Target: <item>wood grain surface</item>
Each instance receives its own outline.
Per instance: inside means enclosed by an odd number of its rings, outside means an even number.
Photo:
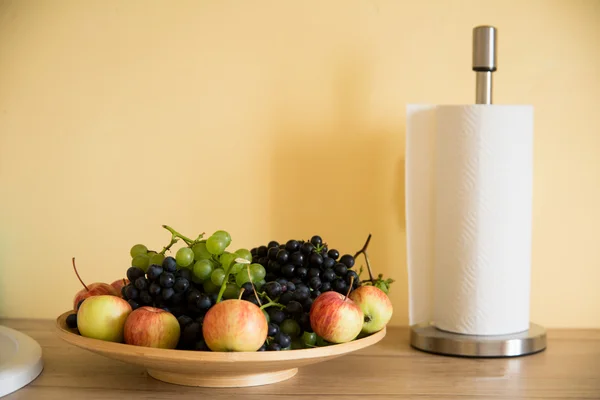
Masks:
[[[197,388],[174,385],[155,380],[146,373],[144,368],[109,359],[66,343],[54,333],[54,321],[18,320],[0,320],[1,324],[28,334],[42,345],[45,368],[41,375],[27,387],[7,396],[2,400],[33,399],[37,400],[64,399],[188,399],[209,398],[217,400],[235,398],[252,400],[277,399],[384,399],[566,399],[600,399],[600,330],[550,330],[548,334],[548,348],[544,352],[526,357],[506,359],[466,359],[432,355],[412,349],[408,344],[408,330],[404,328],[388,328],[387,336],[374,346],[325,362],[300,368],[296,376],[283,382],[271,385],[234,389]]]

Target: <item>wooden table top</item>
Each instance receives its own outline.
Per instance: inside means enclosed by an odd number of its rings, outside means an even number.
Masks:
[[[506,359],[469,359],[432,355],[412,349],[408,343],[408,330],[404,328],[389,328],[386,338],[375,346],[326,362],[301,368],[296,376],[284,382],[264,386],[234,389],[212,389],[178,386],[154,380],[141,368],[106,358],[68,344],[59,339],[53,331],[54,321],[0,319],[0,324],[28,334],[42,344],[45,367],[41,375],[28,386],[7,396],[5,400],[97,399],[198,399],[203,397],[219,400],[236,397],[244,400],[287,399],[360,399],[418,398],[423,399],[600,399],[600,330],[549,330],[548,335],[548,347],[544,352],[525,357]]]

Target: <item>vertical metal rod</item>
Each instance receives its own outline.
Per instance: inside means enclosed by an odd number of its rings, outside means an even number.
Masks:
[[[497,31],[495,27],[489,26],[478,26],[473,29],[473,49],[472,68],[476,73],[476,104],[492,104],[492,74],[497,68]]]
[[[492,104],[492,71],[476,71],[476,104]]]

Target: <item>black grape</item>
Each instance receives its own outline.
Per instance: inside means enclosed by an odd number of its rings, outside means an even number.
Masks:
[[[170,272],[172,273],[176,271],[177,267],[176,261],[174,257],[168,256],[163,260],[162,267],[165,271]]]
[[[161,288],[159,284],[155,282],[151,283],[148,290],[150,294],[150,295],[155,296],[159,295],[161,291]]]
[[[332,283],[332,289],[337,292],[343,294],[347,291],[347,286],[344,280],[340,278],[336,278]]]
[[[330,249],[327,254],[328,256],[329,257],[333,259],[333,260],[337,260],[339,256],[339,254],[338,250],[334,249]]]
[[[320,254],[316,253],[312,253],[310,256],[309,261],[311,266],[315,267],[319,267],[321,266],[323,262],[323,258]]]
[[[129,281],[133,283],[137,278],[142,277],[145,275],[144,271],[140,268],[132,266],[128,269],[126,274]]]
[[[289,278],[293,278],[294,276],[295,267],[294,266],[290,264],[286,264],[281,268],[281,272],[283,276]]]
[[[139,303],[134,300],[129,300],[128,302],[132,308],[132,310],[135,310],[140,307]]]
[[[280,304],[284,305],[288,304],[292,299],[293,301],[294,296],[293,292],[289,291],[287,291],[280,296],[279,301]]]
[[[140,290],[144,290],[148,288],[149,284],[148,280],[144,277],[140,277],[135,280],[135,287]]]
[[[333,281],[336,277],[336,273],[331,269],[326,269],[322,272],[321,276],[321,280],[324,282],[329,282]]]
[[[333,258],[327,257],[323,257],[323,262],[321,266],[321,267],[325,269],[328,268],[333,268],[336,263],[336,262]]]
[[[302,252],[298,251],[296,251],[289,256],[288,262],[296,266],[302,266],[304,262],[304,256]]]
[[[294,240],[289,240],[286,244],[286,250],[291,253],[298,251],[300,248],[300,244],[298,241]]]
[[[174,284],[173,287],[176,292],[180,293],[184,292],[189,288],[190,284],[188,280],[180,277],[176,279]]]
[[[348,268],[345,264],[339,263],[337,263],[334,268],[335,273],[339,276],[343,277],[347,274]]]
[[[139,294],[139,293],[138,289],[134,286],[130,284],[124,287],[125,295],[126,296],[128,300],[134,300],[138,298]]]
[[[77,314],[74,313],[67,316],[66,321],[67,326],[72,329],[77,328]]]
[[[340,259],[340,262],[344,264],[349,268],[351,268],[354,266],[355,262],[355,260],[353,256],[346,254],[347,255],[343,255]]]
[[[158,265],[154,264],[149,267],[147,271],[147,278],[153,281],[157,279],[161,275],[163,271],[163,267],[162,267]]]
[[[285,313],[282,311],[278,309],[270,308],[268,312],[270,319],[271,322],[277,324],[281,324],[285,319]]]
[[[296,268],[295,269],[295,276],[301,279],[305,279],[306,278],[308,274],[308,270],[304,267],[298,267]]]
[[[162,288],[172,288],[175,282],[175,279],[173,274],[168,272],[164,272],[160,275],[159,282]]]

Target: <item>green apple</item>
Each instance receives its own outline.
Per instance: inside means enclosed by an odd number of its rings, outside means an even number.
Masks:
[[[117,296],[109,295],[99,295],[85,299],[81,305],[77,313],[77,327],[81,335],[85,337],[114,342],[122,342],[124,337],[124,325],[127,318],[133,309],[127,301]]]
[[[374,286],[366,285],[358,288],[354,290],[349,294],[349,298],[360,307],[364,315],[364,321],[361,333],[369,334],[379,331],[385,327],[391,318],[393,312],[393,308],[390,299],[384,291]]]

